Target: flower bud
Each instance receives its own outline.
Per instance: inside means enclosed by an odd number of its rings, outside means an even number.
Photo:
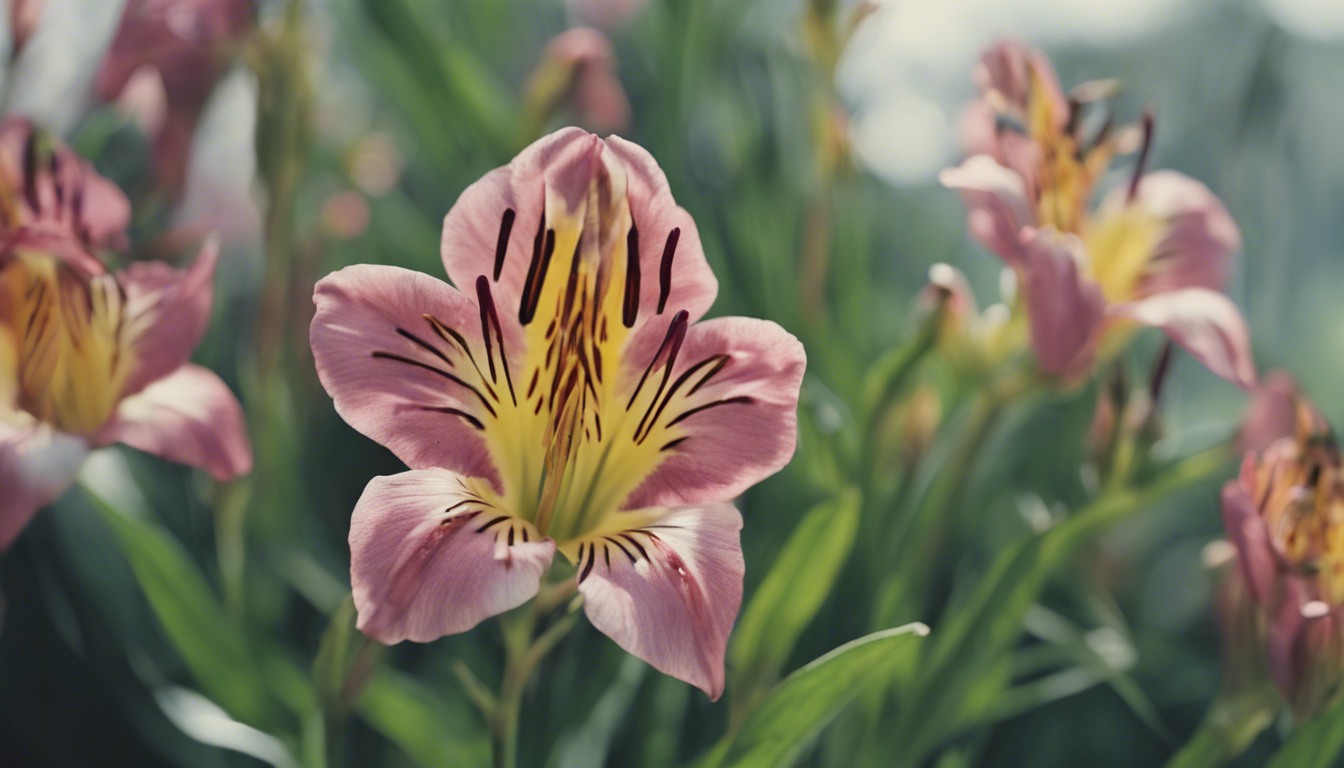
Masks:
[[[1228,535],[1238,550],[1238,573],[1257,608],[1264,627],[1263,640],[1270,675],[1299,718],[1305,718],[1329,705],[1344,678],[1344,638],[1341,634],[1341,613],[1344,609],[1344,475],[1339,454],[1329,435],[1302,428],[1297,437],[1278,440],[1262,454],[1247,453],[1239,478],[1226,484],[1223,493],[1223,516]],[[1299,403],[1299,413],[1306,413],[1310,406]]]

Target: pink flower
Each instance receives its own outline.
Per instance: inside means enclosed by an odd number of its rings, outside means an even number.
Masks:
[[[466,190],[444,220],[443,263],[456,288],[427,275],[387,266],[351,266],[318,282],[311,340],[319,377],[345,421],[394,452],[412,471],[372,480],[356,506],[350,532],[353,589],[361,630],[382,642],[425,641],[466,630],[533,597],[557,550],[574,565],[588,618],[624,649],[717,698],[723,690],[725,646],[742,597],[741,516],[727,501],[786,465],[796,445],[796,402],[806,360],[800,342],[772,322],[727,317],[698,323],[718,292],[691,217],[675,204],[662,171],[646,151],[615,136],[604,140],[571,127],[543,138]]]
[[[96,173],[91,164],[57,139],[34,129],[27,119],[10,117],[0,120],[0,237],[9,238],[21,231],[28,242],[45,241],[90,273],[101,271],[103,265],[91,254],[96,250],[125,248],[131,212],[128,200],[114,184]]]
[[[188,154],[197,121],[218,81],[227,71],[230,47],[250,29],[254,22],[253,0],[129,0],[119,29],[97,75],[96,88],[101,100],[114,101],[133,80],[142,86],[153,78],[138,77],[150,71],[157,73],[163,92],[164,113],[155,131],[155,158],[158,183],[171,194],[179,194],[185,181]],[[144,94],[137,94],[138,100],[145,100]]]
[[[1238,576],[1259,618],[1267,667],[1277,687],[1299,716],[1306,717],[1326,705],[1344,676],[1344,637],[1340,621],[1344,618],[1344,507],[1344,485],[1340,457],[1327,433],[1280,439],[1262,454],[1247,453],[1239,478],[1226,484],[1223,491],[1223,517],[1227,534],[1238,553]]]
[[[1229,261],[1242,245],[1239,230],[1222,204],[1203,184],[1173,171],[1142,173],[1151,138],[1152,120],[1146,122],[1141,156],[1131,181],[1092,210],[1094,184],[1108,166],[1117,144],[1107,128],[1091,138],[1080,137],[1074,104],[1064,100],[1043,57],[1016,44],[1002,44],[987,54],[978,71],[987,95],[971,109],[971,146],[980,152],[939,176],[944,185],[961,191],[969,209],[968,226],[973,236],[1000,256],[1018,274],[1038,363],[1048,372],[1070,380],[1090,373],[1099,354],[1114,354],[1134,324],[1159,327],[1215,373],[1249,389],[1256,381],[1246,324],[1236,307],[1222,292]],[[1025,126],[1003,116],[1025,112]]]
[[[610,40],[602,33],[594,29],[581,27],[564,31],[549,42],[541,61],[529,80],[527,102],[540,121],[564,101],[583,126],[602,132],[624,129],[629,123],[630,109],[624,89],[615,73],[616,61]]]
[[[89,449],[120,442],[168,459],[200,467],[222,481],[250,471],[251,453],[238,402],[217,375],[186,361],[204,333],[209,316],[216,249],[208,244],[190,269],[182,272],[160,263],[139,262],[120,272],[110,273],[85,247],[122,233],[109,223],[122,217],[120,193],[66,148],[48,145],[38,149],[30,132],[18,185],[23,203],[9,201],[8,212],[19,211],[19,226],[5,230],[0,248],[0,489],[0,551],[8,546],[39,508],[60,495],[71,483]],[[11,125],[0,130],[0,158],[10,157]],[[113,210],[93,210],[106,202]]]

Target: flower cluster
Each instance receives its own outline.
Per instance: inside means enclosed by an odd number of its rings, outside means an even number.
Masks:
[[[1014,270],[1029,323],[1032,349],[1042,370],[1071,381],[1092,371],[1098,358],[1116,353],[1134,324],[1159,327],[1217,374],[1249,389],[1256,382],[1247,329],[1238,309],[1222,293],[1230,257],[1240,248],[1240,232],[1224,207],[1202,183],[1171,171],[1145,172],[1154,126],[1149,115],[1138,129],[1116,130],[1110,115],[1098,124],[1089,113],[1106,100],[1108,83],[1087,83],[1065,96],[1049,63],[1042,55],[1015,41],[1003,41],[984,54],[974,74],[981,95],[966,111],[965,138],[970,158],[939,177],[946,186],[962,191],[969,210],[970,233]],[[1139,158],[1128,182],[1092,206],[1096,184],[1114,157],[1138,135]]]

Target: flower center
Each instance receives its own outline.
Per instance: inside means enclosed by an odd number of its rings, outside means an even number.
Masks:
[[[20,249],[0,257],[0,335],[9,351],[0,353],[0,418],[19,419],[25,414],[69,432],[91,435],[104,425],[120,398],[127,371],[125,307],[126,295],[113,275],[86,278],[54,256]]]

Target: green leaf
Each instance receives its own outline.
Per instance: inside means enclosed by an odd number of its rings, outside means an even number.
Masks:
[[[715,749],[715,758],[705,764],[729,768],[771,768],[791,763],[801,749],[815,738],[845,707],[868,680],[887,679],[893,668],[909,658],[917,639],[928,634],[927,626],[918,623],[874,633],[846,644],[806,665],[778,684],[752,712],[726,748]]]
[[[164,631],[206,694],[238,720],[250,723],[265,722],[273,708],[265,680],[240,631],[229,621],[218,600],[202,574],[177,542],[157,526],[122,514],[86,488],[86,494],[115,535],[141,587]]]
[[[1268,768],[1330,768],[1337,765],[1336,758],[1344,749],[1344,699],[1341,700],[1297,730],[1273,756],[1268,764]]]
[[[490,744],[484,728],[469,729],[467,724],[478,724],[479,720],[463,701],[445,700],[411,678],[390,668],[383,668],[369,683],[357,705],[357,711],[368,724],[402,749],[413,762],[426,768],[439,768],[443,766],[483,766],[489,762]]]
[[[728,653],[729,663],[734,673],[733,687],[734,707],[749,708],[778,677],[793,650],[799,636],[812,620],[829,594],[852,548],[859,522],[861,497],[857,490],[849,487],[834,498],[816,505],[799,523],[739,620]]]

